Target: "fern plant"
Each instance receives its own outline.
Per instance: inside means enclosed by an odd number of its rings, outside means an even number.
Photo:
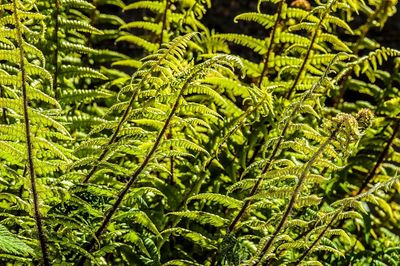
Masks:
[[[397,1],[315,0],[260,0],[247,3],[251,10],[226,10],[224,2],[207,0],[168,0],[134,1],[112,0],[11,0],[0,2],[0,102],[1,114],[0,137],[0,262],[9,265],[366,265],[397,265],[400,260],[398,229],[400,222],[398,198],[399,142],[399,51],[379,43],[373,33],[383,29],[396,10]],[[211,25],[211,16],[222,10],[241,26],[223,33],[224,25]],[[261,30],[252,36],[241,30],[252,25]]]
[[[110,128],[115,130],[108,143],[110,150],[106,147],[95,162],[96,163],[89,173],[100,175],[114,169],[118,165],[105,163],[105,169],[98,169],[100,161],[106,158],[111,160],[109,153],[119,157],[119,153],[124,152],[126,146],[129,142],[140,144],[141,148],[135,153],[129,154],[136,157],[145,156],[138,168],[127,165],[127,171],[121,168],[120,172],[133,171],[132,175],[129,179],[97,231],[96,238],[100,237],[124,198],[139,176],[148,166],[165,172],[165,169],[152,165],[153,155],[157,161],[170,156],[185,156],[185,150],[205,152],[200,146],[187,139],[175,139],[163,140],[170,123],[188,124],[186,123],[205,124],[194,117],[175,117],[176,113],[185,110],[194,114],[198,112],[208,112],[213,116],[218,115],[203,105],[189,102],[179,105],[182,97],[186,94],[187,88],[193,86],[201,86],[195,81],[211,71],[215,75],[214,68],[229,71],[224,65],[230,64],[230,61],[240,64],[231,57],[219,56],[207,60],[203,63],[194,66],[188,69],[183,69],[176,68],[177,73],[175,79],[172,72],[164,72],[163,63],[166,67],[182,60],[183,50],[193,34],[175,40],[161,49],[160,53],[147,57],[141,68],[132,78],[132,83],[126,87],[125,93],[131,93],[131,100],[123,105],[117,104],[110,110],[117,110],[122,107],[126,108],[119,123],[106,123],[96,128],[94,132],[99,132],[103,129]],[[184,148],[184,150],[170,150],[169,155],[164,152],[157,153],[159,146],[169,146],[172,142],[174,146]],[[159,99],[176,97],[168,115],[168,105],[162,101],[158,102],[153,93],[157,94]],[[144,101],[144,106],[135,107],[130,105],[136,97],[150,97]],[[147,127],[154,128],[156,134],[149,134],[144,138],[137,135],[139,128],[143,133]],[[97,145],[101,143],[92,139],[82,145],[86,150],[90,150],[91,145]],[[139,90],[143,83],[153,79],[153,83],[148,84],[148,90]],[[133,118],[132,122],[138,124],[133,127],[125,127],[129,118]],[[74,164],[81,167],[83,163],[87,163],[91,161],[84,158]],[[88,251],[92,250],[94,243],[94,238],[87,248]],[[88,181],[91,176],[87,175],[84,181]],[[143,154],[143,150],[148,149],[148,153]],[[178,91],[172,91],[178,87]],[[119,134],[123,135],[121,140]],[[151,136],[156,137],[154,141]],[[161,74],[160,78],[156,76]]]
[[[28,239],[37,239],[41,252],[35,259],[41,260],[44,265],[51,265],[48,250],[48,242],[42,217],[48,210],[47,204],[53,204],[58,192],[51,193],[51,182],[53,173],[65,169],[66,164],[73,158],[68,149],[61,144],[70,140],[69,133],[61,123],[57,121],[61,106],[55,99],[47,94],[52,92],[52,76],[44,67],[46,63],[45,58],[40,50],[34,46],[36,39],[44,34],[43,15],[33,11],[34,3],[26,3],[19,1],[14,1],[0,6],[4,13],[2,19],[3,44],[1,53],[4,61],[2,72],[2,96],[1,100],[3,109],[2,140],[2,169],[5,178],[2,193],[5,200],[4,210],[5,220],[15,228]],[[16,240],[15,253],[20,245],[21,251],[30,249]],[[41,201],[46,193],[48,199],[45,206]],[[19,225],[19,217],[27,221],[25,225]],[[26,225],[35,224],[35,230],[27,229]],[[35,241],[30,240],[31,244],[36,249]],[[8,214],[7,209],[16,209]],[[5,232],[5,240],[10,237]],[[40,27],[35,27],[35,23],[39,23]],[[64,190],[60,186],[57,190]],[[28,195],[23,191],[29,191]],[[9,250],[13,250],[12,245]]]

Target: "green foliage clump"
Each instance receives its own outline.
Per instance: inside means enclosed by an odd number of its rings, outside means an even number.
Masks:
[[[6,265],[358,265],[396,265],[400,263],[400,208],[399,199],[400,131],[399,50],[380,45],[370,32],[381,30],[396,11],[397,0],[254,0],[254,10],[238,14],[232,19],[242,25],[255,25],[264,31],[256,36],[235,32],[218,33],[207,26],[206,12],[216,7],[212,0],[162,0],[140,1],[105,0],[9,0],[0,2],[0,200],[0,261]]]

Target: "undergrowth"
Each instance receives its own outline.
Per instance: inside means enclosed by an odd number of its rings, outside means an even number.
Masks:
[[[400,163],[400,101],[399,82],[400,52],[377,42],[371,33],[381,30],[396,10],[397,0],[254,0],[255,10],[235,15],[234,22],[243,25],[256,25],[266,34],[262,37],[243,33],[217,32],[207,27],[204,20],[206,12],[214,7],[211,0],[163,0],[141,1],[104,0],[2,0],[0,4],[0,100],[1,115],[0,136],[0,261],[6,265],[398,265],[400,261],[400,185],[398,174]]]

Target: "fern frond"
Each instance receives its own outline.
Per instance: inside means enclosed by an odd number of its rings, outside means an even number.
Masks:
[[[122,29],[127,29],[138,28],[146,30],[153,32],[157,34],[160,33],[161,29],[161,24],[157,23],[141,21],[134,21],[123,25],[123,26],[119,27]]]
[[[206,224],[211,225],[217,227],[221,227],[227,224],[228,220],[221,217],[220,216],[205,212],[199,211],[185,211],[183,212],[173,212],[169,213],[169,215],[173,215],[189,219],[190,220],[197,222],[201,224]]]
[[[244,21],[248,21],[255,22],[261,25],[265,28],[267,29],[273,26],[275,21],[274,16],[260,13],[253,12],[249,12],[247,13],[243,13],[235,17],[234,20],[236,22],[240,20]]]
[[[136,9],[145,9],[150,10],[154,12],[161,13],[161,12],[164,8],[164,4],[156,1],[137,1],[139,2],[132,3],[124,7],[124,11]]]
[[[231,42],[242,46],[247,47],[258,53],[262,55],[266,53],[265,42],[262,40],[251,37],[246,35],[242,35],[238,34],[229,33],[227,34],[216,34],[211,37],[222,40]]]
[[[174,235],[181,236],[190,240],[195,244],[199,246],[208,250],[211,250],[216,249],[215,242],[199,233],[186,229],[178,227],[168,229],[164,231],[161,233],[162,235],[166,234],[170,234]]]
[[[96,7],[90,3],[87,2],[83,0],[61,0],[60,3],[61,6],[71,8],[88,9],[93,9]]]
[[[158,235],[160,234],[156,226],[147,215],[147,214],[142,211],[134,210],[132,210],[119,215],[116,215],[113,219],[118,220],[126,218],[133,219],[133,221],[139,224],[147,229],[153,233],[153,234]]]
[[[0,250],[9,253],[16,255],[20,255],[25,256],[33,254],[33,249],[26,244],[15,235],[11,233],[7,229],[4,225],[0,225]]]
[[[65,29],[66,29],[83,32],[94,34],[103,34],[101,30],[99,30],[87,23],[83,21],[75,20],[69,20],[61,18],[59,20],[60,26],[61,26]]]
[[[188,199],[188,202],[194,200],[203,200],[208,201],[215,202],[229,208],[233,208],[235,209],[240,208],[242,204],[241,201],[235,199],[228,196],[223,195],[214,193],[203,193],[193,196]]]
[[[64,76],[69,77],[84,77],[101,79],[105,80],[109,79],[106,76],[94,69],[87,67],[80,67],[68,65],[63,65],[61,68],[61,72]]]

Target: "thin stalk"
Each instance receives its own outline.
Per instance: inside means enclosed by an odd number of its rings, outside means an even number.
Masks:
[[[289,100],[291,96],[294,91],[300,79],[303,74],[304,69],[305,70],[307,65],[310,58],[311,53],[313,49],[314,44],[319,34],[321,26],[325,18],[328,14],[331,7],[334,1],[331,1],[329,5],[319,21],[316,28],[314,32],[309,46],[301,66],[285,98]]]
[[[30,176],[30,181],[32,192],[33,204],[34,212],[34,216],[38,233],[38,238],[40,245],[42,255],[43,265],[50,266],[50,262],[48,253],[47,248],[46,238],[43,229],[42,218],[40,213],[39,204],[39,198],[37,190],[36,183],[35,168],[33,160],[32,144],[30,128],[28,105],[27,87],[26,80],[27,79],[25,67],[25,52],[23,46],[23,41],[20,22],[17,6],[16,0],[13,0],[13,14],[14,16],[17,34],[17,40],[20,54],[19,55],[21,75],[22,92],[23,104],[23,112],[25,128],[26,144],[27,152],[28,168]]]
[[[108,140],[107,146],[109,146],[115,142],[121,129],[123,124],[124,124],[128,117],[130,111],[138,93],[136,90],[132,95],[129,103],[127,108],[125,109],[123,114],[117,126],[117,127],[109,141]],[[87,183],[94,174],[97,171],[99,162],[100,162],[104,159],[107,154],[109,150],[108,148],[105,148],[97,159],[95,164],[86,176],[84,180],[81,182],[86,183]]]
[[[377,18],[379,14],[380,14],[382,10],[386,9],[390,3],[390,1],[382,1],[380,6],[377,8],[372,16],[369,16],[367,22],[362,26],[361,27],[361,34],[358,39],[356,43],[353,48],[354,54],[357,54],[360,48],[361,43],[366,37],[370,29],[375,26],[374,25],[373,23]]]
[[[161,57],[141,80],[137,87],[138,89],[135,90],[131,97],[127,107],[124,112],[117,126],[117,127],[109,141],[106,148],[104,148],[102,152],[96,161],[96,162],[92,168],[82,181],[84,184],[89,182],[90,178],[94,175],[98,168],[98,164],[105,158],[109,150],[108,147],[116,141],[119,133],[123,125],[126,121],[128,119],[129,113],[138,94],[140,89],[143,84],[148,78],[154,70],[157,67],[165,60],[170,53],[174,51],[174,50],[179,44],[179,43],[170,47],[166,53]]]
[[[306,164],[299,178],[299,180],[294,190],[290,199],[287,207],[276,229],[263,248],[261,252],[261,259],[255,261],[254,265],[262,265],[262,258],[269,250],[273,244],[276,238],[283,228],[293,209],[298,197],[305,179],[313,165],[326,148],[331,142],[339,131],[342,124],[339,124],[324,143],[323,143]]]
[[[209,167],[215,158],[216,160],[218,156],[214,154],[214,155],[210,157],[205,166],[201,176],[190,189],[183,197],[183,199],[178,206],[177,211],[182,211],[180,210],[186,209],[186,203],[190,196],[193,195],[197,195],[199,192],[202,184],[206,178],[206,174],[205,172]],[[173,228],[177,226],[181,220],[181,217],[177,217],[174,221],[169,222],[166,225],[161,231],[165,230],[167,228]],[[166,240],[169,236],[170,234],[166,235],[168,236],[163,237],[161,241],[158,246],[158,250],[160,250],[167,240]]]
[[[360,27],[361,29],[361,33],[354,46],[352,46],[353,54],[357,55],[360,49],[361,42],[364,40],[369,31],[373,25],[373,22],[377,17],[382,10],[389,2],[390,1],[382,1],[380,6],[379,7],[374,13],[373,15],[369,17],[366,23]],[[333,107],[336,108],[340,102],[344,95],[347,87],[346,84],[351,74],[352,70],[351,70],[346,73],[346,74],[341,83],[340,90],[338,96],[335,97],[333,101]]]
[[[261,88],[261,86],[263,79],[267,73],[268,71],[268,67],[269,59],[273,49],[273,45],[277,28],[282,18],[281,17],[282,7],[285,0],[281,0],[278,5],[277,10],[277,19],[276,19],[273,27],[271,32],[270,39],[267,50],[267,52],[265,55],[263,62],[264,64],[258,84],[258,87]]]
[[[264,99],[258,103],[258,104],[252,108],[247,109],[245,113],[238,117],[237,121],[224,137],[218,145],[214,152],[206,162],[203,171],[204,174],[210,166],[213,161],[218,158],[220,150],[223,144],[239,129],[240,129],[245,122],[247,117],[253,113],[264,103]],[[178,210],[182,209],[185,205],[186,202],[191,195],[195,195],[199,193],[202,184],[206,177],[205,173],[202,177],[197,180],[188,193],[186,193],[181,202],[178,206]]]
[[[196,195],[200,192],[201,185],[204,181],[206,177],[205,171],[209,168],[209,167],[215,158],[216,160],[218,156],[217,154],[213,154],[206,163],[204,169],[201,176],[190,189],[190,190],[185,193],[181,202],[178,204],[177,211],[181,211],[181,210],[186,208],[186,203],[190,196],[192,195]],[[181,217],[178,217],[173,221],[168,222],[165,226],[161,231],[165,230],[167,228],[173,228],[177,226],[181,220]],[[160,250],[165,243],[170,234],[168,235],[162,239],[158,246],[158,250]]]
[[[163,42],[164,30],[166,29],[167,19],[167,13],[169,9],[171,3],[169,2],[172,0],[166,0],[165,9],[162,18],[162,25],[161,32],[159,38],[159,46],[161,46]]]
[[[264,102],[262,99],[254,108],[250,108],[238,118],[238,122],[233,125],[233,126],[224,137],[218,145],[212,156],[206,161],[203,171],[204,174],[210,166],[213,161],[214,160],[218,158],[220,151],[220,149],[224,143],[226,143],[229,138],[239,129],[240,129],[245,122],[247,117],[256,111]],[[198,180],[188,193],[187,192],[179,206],[180,210],[185,204],[187,200],[191,195],[195,195],[198,194],[202,184],[206,177],[205,173],[204,176],[203,174],[202,177],[198,179]]]
[[[273,161],[278,152],[283,140],[290,123],[290,121],[288,121],[285,125],[283,130],[277,142],[274,147],[273,151],[270,156],[268,160],[268,161],[264,167],[260,176],[257,180],[255,184],[252,188],[248,196],[248,198],[254,196],[258,189],[263,179],[263,175],[268,172]],[[231,223],[228,228],[228,232],[232,232],[235,228],[237,224],[241,219],[245,213],[251,202],[251,200],[245,200],[245,201],[242,207]]]
[[[7,117],[7,110],[6,108],[2,108],[2,119],[4,124],[8,124]],[[0,97],[4,97],[4,92],[3,88],[0,88]]]
[[[179,205],[177,209],[177,211],[187,210],[186,209],[186,202],[189,197],[194,194],[198,194],[199,190],[200,190],[201,184],[205,179],[206,175],[203,171],[202,175],[191,189],[190,192],[185,194],[183,199]],[[180,222],[182,218],[181,217],[177,217],[176,219],[169,221],[168,222],[161,231],[163,231],[167,229],[168,228],[175,228]],[[167,240],[171,234],[172,233],[169,233],[164,236],[163,237],[157,246],[158,250],[161,250],[162,246],[167,242]],[[209,160],[209,165],[214,160],[212,159],[213,160]]]
[[[296,266],[300,264],[308,255],[312,250],[319,242],[325,234],[327,231],[332,225],[334,223],[341,212],[341,210],[339,211],[337,211],[330,221],[323,230],[309,247],[303,253],[296,261],[294,264],[294,266]]]
[[[59,25],[60,5],[60,0],[55,0],[54,21],[55,21],[53,41],[55,43],[54,58],[53,64],[55,69],[54,68],[53,87],[54,92],[55,90],[55,96],[57,100],[60,96],[60,92],[57,87],[58,83],[59,67],[58,68],[59,48],[59,37],[58,39]]]
[[[203,171],[205,173],[210,166],[213,161],[214,160],[218,158],[222,145],[226,143],[231,136],[239,129],[242,127],[245,122],[247,117],[254,113],[264,102],[264,98],[260,101],[259,101],[257,105],[255,105],[252,109],[251,107],[247,109],[244,113],[237,118],[237,122],[228,130],[228,132],[220,142],[215,150],[208,160],[206,162]],[[198,190],[199,191],[204,180],[206,176],[204,175],[195,183],[195,185],[191,187],[190,192],[186,193],[178,208],[179,209],[181,209],[184,205],[189,197],[194,194],[198,194]]]
[[[111,220],[111,219],[118,209],[122,201],[131,188],[136,182],[139,176],[143,171],[152,158],[153,155],[157,149],[160,144],[163,137],[170,123],[178,108],[180,100],[184,92],[191,82],[195,75],[192,75],[192,77],[188,79],[180,91],[174,104],[169,115],[166,120],[163,127],[159,133],[151,149],[148,153],[139,167],[135,171],[122,191],[118,195],[117,199],[108,212],[104,219],[102,223],[96,232],[95,235],[89,243],[86,249],[89,253],[92,250],[97,239],[99,239]],[[85,254],[78,263],[77,265],[82,266],[86,260]]]
[[[375,175],[378,168],[381,164],[386,156],[389,149],[392,144],[394,139],[400,128],[400,123],[396,123],[395,128],[394,126],[393,132],[385,147],[374,166],[369,173],[367,177],[364,181],[363,184],[358,191],[356,195],[357,196],[361,194],[362,192],[367,186],[371,180]],[[298,259],[295,263],[294,266],[296,266],[300,264],[312,250],[314,247],[320,240],[325,234],[328,229],[330,228],[337,218],[340,212],[339,210],[334,216],[326,227],[312,244]],[[339,226],[340,228],[343,224],[343,221],[342,221]]]
[[[317,83],[315,83],[311,89],[306,93],[298,104],[294,107],[292,111],[288,117],[283,129],[278,140],[275,145],[271,154],[267,162],[262,171],[262,173],[252,188],[248,196],[248,198],[254,195],[257,191],[263,179],[263,175],[268,172],[273,161],[279,150],[281,144],[286,134],[286,132],[293,118],[298,112],[303,104],[313,93],[317,88],[321,86],[322,82],[326,77],[332,66],[338,57],[337,54],[332,60],[327,67],[325,71]],[[235,217],[228,228],[228,232],[232,232],[235,228],[237,224],[242,218],[245,213],[251,202],[251,201],[246,199],[241,209]]]
[[[286,122],[277,142],[276,143],[270,156],[269,157],[267,162],[263,169],[261,174],[252,188],[247,198],[254,196],[258,189],[263,179],[263,175],[269,171],[272,163],[274,160],[277,154],[291,122],[291,121],[298,111],[303,103],[313,91],[317,86],[316,85],[309,91],[293,110],[290,115]],[[235,228],[237,224],[242,218],[250,204],[251,204],[251,200],[247,199],[244,203],[242,207],[231,223],[228,228],[228,232],[232,232]]]
[[[277,10],[277,19],[276,19],[271,32],[270,36],[270,40],[268,45],[267,52],[264,57],[263,62],[264,65],[258,83],[258,88],[262,89],[261,88],[262,82],[265,76],[267,75],[268,71],[268,65],[270,57],[271,54],[273,50],[273,46],[276,32],[279,24],[282,19],[281,16],[282,11],[282,7],[285,1],[286,0],[281,0],[278,5]],[[256,147],[248,163],[250,164],[254,161],[258,154],[261,149],[262,145]]]
[[[301,263],[307,256],[318,243],[325,234],[332,226],[335,221],[337,221],[338,216],[349,206],[349,203],[342,205],[341,208],[337,209],[336,212],[324,229],[313,242],[294,263],[294,266],[301,264]],[[379,186],[375,186],[375,187],[364,193],[363,195],[365,195],[369,194],[378,189],[379,189]],[[361,193],[360,192],[354,197],[352,197],[356,200],[357,200],[362,197]],[[341,228],[343,224],[343,219],[340,224],[339,223],[338,228]],[[354,250],[355,246],[355,245],[357,241],[356,240],[354,244],[350,250]]]
[[[222,139],[213,153],[205,163],[204,169],[203,169],[201,177],[196,180],[193,186],[191,186],[190,190],[185,193],[181,202],[178,204],[177,211],[180,211],[186,207],[186,203],[190,196],[198,194],[204,181],[207,177],[206,172],[214,160],[218,158],[222,145],[227,142],[228,139],[239,129],[240,129],[245,122],[247,117],[254,113],[264,102],[265,98],[261,99],[254,107],[250,107],[241,115],[237,119],[237,120]],[[172,228],[176,227],[179,223],[182,218],[178,217],[173,221],[169,222],[161,231],[165,230],[167,228]],[[159,251],[169,236],[168,235],[162,239],[158,246]]]
[[[170,174],[168,178],[168,183],[171,185],[175,184],[174,183],[174,166],[175,168],[174,157],[172,156],[170,156],[169,161],[170,170]],[[167,139],[172,139],[173,137],[172,128],[169,133],[168,135],[167,133]],[[171,152],[173,150],[173,146],[171,144],[170,149]]]
[[[384,160],[387,155],[390,148],[400,128],[400,123],[396,120],[395,123],[392,134],[390,138],[387,142],[383,150],[380,154],[374,166],[369,173],[367,177],[362,184],[359,189],[357,195],[359,195],[367,186],[374,176],[375,176],[378,169]]]
[[[252,155],[249,160],[248,159],[247,165],[252,165],[250,164],[254,163],[255,159],[257,158],[259,154],[262,149],[263,145],[262,140],[261,142],[258,146],[254,145],[254,147]],[[247,158],[249,157],[248,155]],[[252,130],[251,132],[253,132]]]

